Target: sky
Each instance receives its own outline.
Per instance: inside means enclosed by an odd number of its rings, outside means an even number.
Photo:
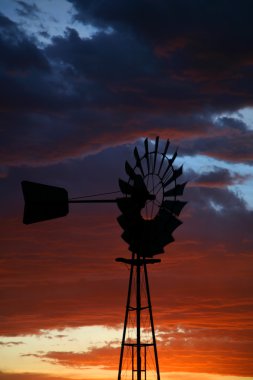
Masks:
[[[71,205],[68,217],[27,226],[22,224],[24,202],[20,184],[23,179],[66,188],[70,197],[118,191],[118,178],[126,179],[125,161],[134,162],[133,150],[136,145],[141,152],[146,136],[151,144],[158,135],[163,145],[170,138],[169,156],[179,147],[175,166],[183,165],[183,180],[188,182],[183,199],[188,202],[179,217],[183,223],[174,233],[175,242],[167,246],[159,264],[152,266],[149,273],[161,376],[162,380],[239,380],[253,379],[253,73],[253,4],[251,0],[92,0],[0,0],[0,94],[1,102],[0,145],[0,247],[0,380],[82,380],[111,379],[117,376],[129,271],[125,265],[115,262],[115,257],[129,257],[128,247],[121,237],[121,229],[117,222],[120,212],[114,204],[94,205]]]

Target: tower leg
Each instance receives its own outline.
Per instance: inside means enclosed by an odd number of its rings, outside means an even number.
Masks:
[[[137,337],[136,341],[137,353],[137,380],[141,380],[141,328],[141,278],[141,263],[139,255],[137,256],[136,269],[136,337]]]
[[[133,272],[134,266],[133,264],[134,260],[134,254],[132,254],[132,260],[130,271],[129,282],[127,299],[125,317],[124,324],[122,341],[121,348],[119,364],[118,379],[119,380],[121,380],[121,375],[122,367],[124,352],[125,342],[127,325],[128,319],[128,315],[130,308],[131,291],[132,287]],[[134,365],[133,359],[134,357],[134,351],[132,348],[132,368]]]
[[[154,325],[153,318],[151,301],[150,294],[148,278],[147,266],[145,260],[144,263],[144,269],[146,288],[148,302],[148,306],[150,319],[152,333],[152,337],[154,349],[154,353],[156,366],[157,380],[160,380],[160,375],[159,366],[157,349],[156,342]]]

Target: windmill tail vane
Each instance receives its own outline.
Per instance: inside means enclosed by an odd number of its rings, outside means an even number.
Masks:
[[[150,292],[147,265],[158,263],[162,260],[153,257],[164,252],[164,247],[174,241],[172,234],[175,229],[183,223],[178,218],[186,202],[179,199],[183,194],[187,182],[178,183],[183,171],[182,166],[175,168],[174,163],[177,156],[176,150],[170,158],[168,152],[171,141],[160,142],[158,135],[153,142],[145,138],[141,155],[136,146],[133,153],[134,164],[132,166],[127,160],[125,164],[126,180],[119,179],[120,197],[113,199],[88,199],[84,197],[69,199],[68,193],[64,188],[27,181],[22,181],[22,187],[25,204],[23,219],[25,225],[66,216],[69,212],[69,203],[116,203],[121,213],[117,220],[123,231],[121,237],[128,244],[128,248],[131,253],[130,258],[117,258],[116,261],[129,265],[130,269],[124,324],[119,363],[118,380],[160,380],[160,374]]]

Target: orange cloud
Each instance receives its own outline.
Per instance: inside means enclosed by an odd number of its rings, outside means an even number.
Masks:
[[[82,352],[78,353],[74,352],[49,352],[45,354],[29,354],[23,356],[34,356],[43,360],[47,360],[51,363],[56,364],[60,364],[64,366],[70,367],[87,368],[95,366],[100,366],[106,369],[118,369],[119,349],[108,346],[109,347],[95,348],[87,352]]]

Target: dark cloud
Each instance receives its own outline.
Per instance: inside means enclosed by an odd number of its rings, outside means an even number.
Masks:
[[[36,47],[12,21],[3,15],[1,15],[0,22],[0,45],[1,51],[0,66],[5,74],[16,74],[23,75],[32,69],[49,72],[49,64],[46,57],[41,50]],[[3,86],[2,91],[7,87]]]
[[[196,186],[197,187],[199,186],[213,188],[221,188],[233,185],[242,183],[252,177],[248,175],[233,174],[227,169],[223,169],[216,167],[211,171],[205,174],[199,174],[192,172],[188,173],[188,177],[190,177],[194,178],[194,180],[190,185]]]
[[[92,39],[81,39],[75,29],[68,29],[65,37],[54,37],[52,45],[47,48],[47,54],[51,57],[58,60],[62,60],[74,66],[78,73],[88,79],[114,86],[115,82],[119,87],[127,83],[128,80],[150,78],[156,74],[158,63],[153,55],[152,50],[146,45],[142,43],[133,35],[129,33],[115,32],[110,33],[98,32]]]
[[[228,2],[227,0],[219,1],[202,1],[198,2],[181,0],[177,2],[167,1],[161,1],[154,3],[147,1],[124,1],[119,5],[112,1],[93,2],[74,0],[72,2],[79,12],[77,17],[85,23],[91,22],[96,25],[110,26],[118,30],[130,30],[153,44],[159,52],[168,57],[170,61],[174,62],[174,70],[186,78],[193,76],[198,80],[205,79],[219,75],[231,80],[233,76],[233,69],[242,63],[248,63],[252,55],[251,48],[252,23],[249,15],[252,11],[252,3],[246,0],[243,4],[236,1]],[[196,74],[199,74],[197,79]]]
[[[81,19],[85,13],[92,23],[111,22],[113,30],[104,32],[98,31],[91,39],[82,39],[74,29],[68,29],[63,37],[55,37],[49,47],[39,48],[10,20],[1,15],[2,33],[1,45],[2,49],[1,94],[2,115],[1,162],[6,165],[58,162],[66,158],[77,157],[92,150],[92,146],[96,145],[98,150],[110,145],[133,140],[143,135],[159,135],[174,139],[191,154],[198,152],[229,160],[252,159],[251,132],[243,130],[233,118],[219,119],[223,126],[223,132],[214,125],[212,113],[247,105],[251,96],[250,62],[246,65],[238,63],[236,75],[228,75],[221,70],[212,74],[210,70],[215,66],[211,61],[209,69],[204,49],[209,45],[201,40],[214,35],[206,27],[204,34],[199,32],[204,22],[196,17],[202,12],[204,20],[217,14],[217,28],[221,32],[221,16],[224,12],[225,2],[220,5],[208,5],[181,2],[177,5],[161,1],[155,5],[148,2],[142,11],[143,3],[123,2],[122,9],[110,1],[105,7],[104,3],[73,2]],[[234,2],[227,17],[231,26],[236,7]],[[190,48],[192,43],[203,45],[201,52]],[[135,19],[141,11],[143,15],[139,26]],[[179,13],[183,14],[177,25],[174,19]],[[181,29],[186,13],[191,16]],[[243,34],[246,27],[250,35],[250,27],[245,20]],[[202,68],[196,59],[196,55],[203,60]],[[242,9],[242,17],[246,17],[246,4]],[[161,34],[161,38],[153,37],[153,33]],[[210,53],[217,48],[214,42]],[[213,54],[217,62],[223,61]],[[165,49],[166,42],[169,47],[169,52]],[[242,51],[239,56],[248,55]],[[186,6],[187,12],[182,12]]]
[[[19,0],[17,0],[17,4],[19,5],[19,8],[17,8],[17,13],[22,17],[39,18],[39,13],[40,13],[39,9],[35,3],[31,4],[29,4],[23,1]]]
[[[5,28],[10,29],[14,28],[15,30],[16,26],[15,22],[12,21],[2,13],[0,11],[0,25],[1,31]]]
[[[238,135],[243,134],[247,134],[247,137],[249,131],[244,121],[237,118],[230,117],[226,116],[222,116],[216,119],[216,123],[217,127],[223,130],[230,131],[235,134],[237,131]]]
[[[201,154],[225,161],[252,164],[253,154],[252,156],[253,133],[244,121],[237,118],[221,116],[219,117],[210,117],[208,126],[204,135],[198,135],[183,139],[181,141],[180,149],[182,154],[193,155]]]
[[[251,0],[247,0],[242,4],[235,0],[231,1],[227,0],[217,1],[200,1],[197,3],[193,0],[180,0],[176,2],[160,0],[155,4],[149,1],[141,0],[137,2],[133,1],[124,0],[119,4],[115,4],[114,0],[104,1],[92,1],[70,0],[79,12],[78,18],[86,22],[92,20],[93,23],[105,23],[105,25],[127,25],[135,30],[144,31],[147,35],[151,36],[156,33],[166,39],[170,36],[189,31],[191,36],[196,35],[201,30],[203,35],[207,35],[215,31],[215,36],[218,36],[221,29],[226,36],[231,32],[230,28],[236,24],[238,27],[237,33],[245,33],[250,31],[252,27],[249,12],[253,10]]]
[[[246,135],[242,133],[235,134],[231,131],[226,131],[226,133],[219,136],[219,134],[213,136],[209,138],[207,137],[202,137],[194,139],[189,139],[182,142],[181,149],[182,153],[187,154],[200,154],[215,158],[219,160],[230,162],[245,163],[252,164],[253,155],[252,152],[253,134],[251,131]]]

